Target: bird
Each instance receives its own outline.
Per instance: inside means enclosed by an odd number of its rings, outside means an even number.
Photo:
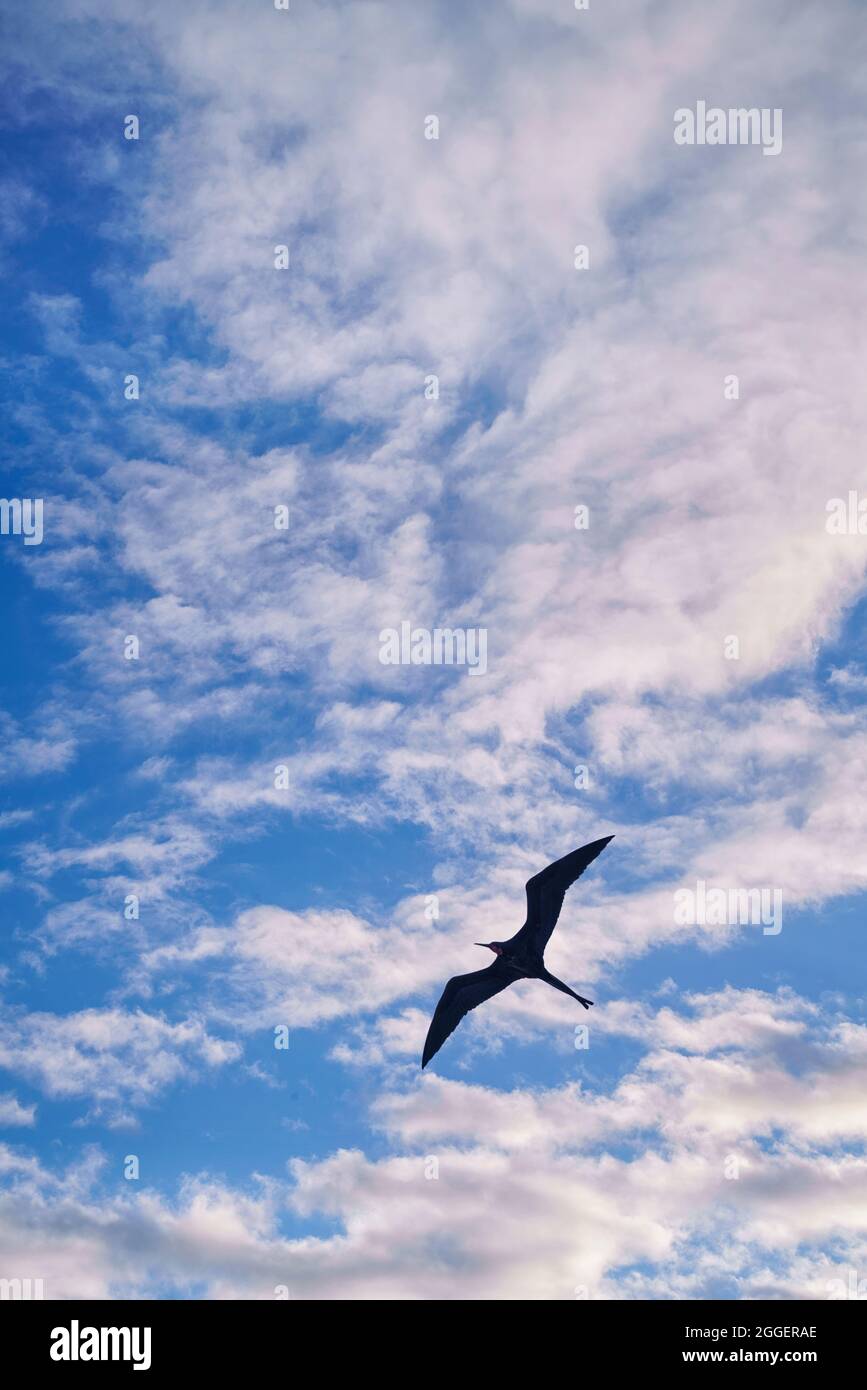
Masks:
[[[473,943],[494,951],[495,958],[491,965],[483,969],[454,977],[447,982],[433,1015],[423,1049],[422,1070],[426,1067],[467,1013],[520,979],[539,979],[576,1000],[587,1010],[594,1002],[582,997],[548,971],[544,964],[544,952],[559,917],[566,891],[613,839],[612,835],[597,840],[575,850],[549,865],[526,882],[527,916],[524,924],[510,940]]]

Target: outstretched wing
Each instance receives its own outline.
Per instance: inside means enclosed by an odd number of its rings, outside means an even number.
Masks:
[[[468,1012],[509,986],[518,976],[498,959],[487,968],[450,979],[446,985],[434,1013],[424,1046],[422,1065],[423,1069]]]
[[[521,946],[526,952],[542,954],[557,922],[567,890],[610,842],[613,836],[607,836],[578,849],[551,864],[526,883],[527,907],[527,922],[506,945]]]

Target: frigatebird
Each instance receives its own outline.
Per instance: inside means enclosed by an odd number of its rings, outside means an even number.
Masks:
[[[607,836],[578,849],[549,865],[526,883],[527,915],[525,923],[513,937],[504,942],[473,943],[494,951],[495,959],[488,968],[451,978],[446,985],[433,1016],[424,1046],[422,1068],[426,1066],[468,1012],[520,979],[539,979],[572,997],[588,1010],[593,1002],[582,997],[548,971],[544,964],[544,951],[559,917],[566,891],[615,836]]]

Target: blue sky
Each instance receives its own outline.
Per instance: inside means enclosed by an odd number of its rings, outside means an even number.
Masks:
[[[237,3],[37,2],[6,17],[0,265],[10,306],[3,319],[3,497],[44,499],[43,543],[0,535],[3,596],[0,1015],[0,1277],[43,1277],[49,1296],[227,1297],[492,1299],[824,1297],[866,1263],[867,1173],[862,1075],[867,1048],[861,954],[865,881],[864,536],[828,534],[826,501],[865,488],[861,370],[863,28],[857,6],[621,3],[577,11],[563,0],[449,4]],[[614,832],[615,842],[567,898],[548,966],[597,1003],[580,1050],[572,1001],[528,981],[469,1017],[422,1076],[418,1066],[428,1020],[445,979],[483,964],[475,941],[508,936],[522,923],[525,879],[577,845]],[[698,103],[782,109],[782,149],[676,145],[673,114]],[[402,624],[487,631],[487,671],[381,664],[380,632]],[[677,924],[674,892],[697,883],[781,892],[784,926]]]

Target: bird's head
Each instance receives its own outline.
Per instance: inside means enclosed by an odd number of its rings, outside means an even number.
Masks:
[[[498,956],[503,955],[503,943],[497,942],[492,942],[490,943],[473,943],[491,950]]]

